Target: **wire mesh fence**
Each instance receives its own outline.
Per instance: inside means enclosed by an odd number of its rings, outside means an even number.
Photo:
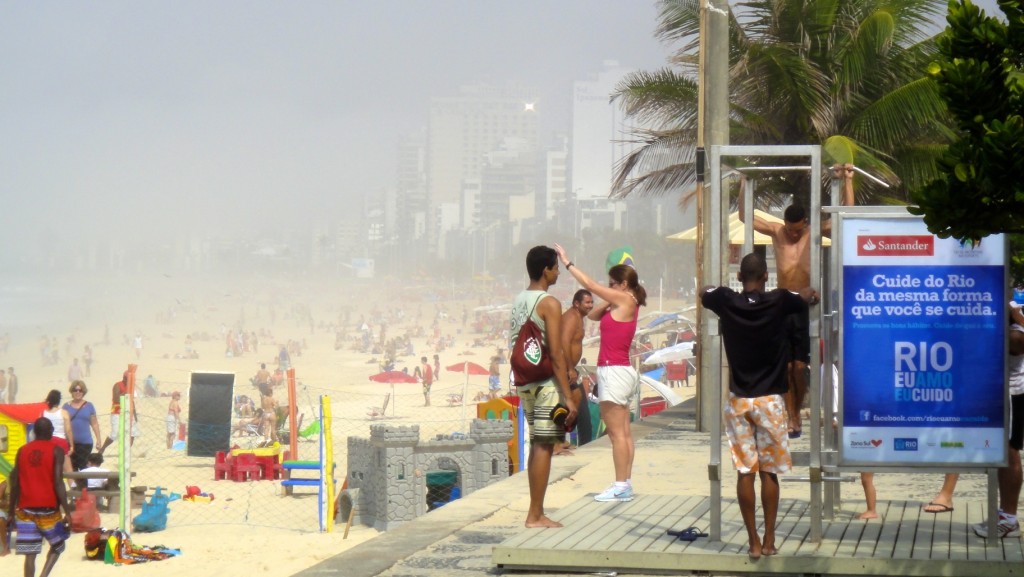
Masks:
[[[173,493],[184,497],[169,503],[168,525],[178,526],[226,524],[272,527],[289,531],[318,531],[318,488],[301,486],[284,488],[280,471],[233,476],[219,473],[217,456],[189,456],[188,446],[192,432],[188,408],[189,383],[165,381],[159,386],[165,396],[135,397],[139,434],[130,445],[131,486],[133,490],[130,517],[139,515],[143,493],[149,499],[159,486],[164,494]],[[258,406],[259,391],[247,382],[235,381],[230,421],[229,451],[272,456],[277,463],[283,459],[320,462],[320,395],[330,396],[332,451],[337,492],[343,487],[347,472],[348,437],[369,438],[371,425],[418,426],[421,441],[470,431],[470,423],[476,416],[476,403],[490,398],[486,378],[470,377],[457,373],[447,373],[431,387],[428,406],[420,383],[372,383],[341,386],[300,380],[296,385],[294,399],[296,440],[292,443],[289,416],[277,421],[277,445],[251,409]],[[184,440],[179,426],[167,418],[170,390],[183,391],[181,421],[184,425]],[[117,470],[119,459],[116,442],[105,451],[104,469]],[[290,402],[281,390],[274,392],[283,408]],[[108,423],[109,413],[99,415],[100,423]],[[316,472],[304,471],[300,474],[316,476]],[[333,506],[336,495],[327,496]]]

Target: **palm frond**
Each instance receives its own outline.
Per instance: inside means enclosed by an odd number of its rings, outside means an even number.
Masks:
[[[737,144],[822,144],[829,162],[852,161],[894,185],[890,191],[859,178],[856,191],[861,200],[906,197],[907,185],[923,181],[935,168],[935,158],[955,133],[935,88],[923,75],[923,68],[935,57],[937,36],[931,23],[944,9],[944,0],[742,0],[730,6],[729,99],[730,141]],[[672,193],[693,184],[693,142],[696,138],[698,84],[694,72],[697,63],[700,2],[706,0],[661,0],[658,38],[680,47],[666,70],[633,74],[623,80],[611,97],[641,126],[631,132],[635,149],[618,163],[611,193],[618,198]],[[765,196],[777,198],[807,190],[808,175],[773,175],[759,180]]]
[[[637,119],[640,124],[661,123],[667,125],[680,125],[688,123],[691,117],[695,121],[698,86],[695,80],[670,69],[662,69],[654,72],[639,71],[629,74],[621,80],[612,93],[611,100],[620,102],[626,114]]]
[[[922,76],[881,96],[878,100],[863,107],[858,115],[852,118],[846,129],[853,138],[872,143],[877,147],[885,149],[895,149],[907,141],[919,137],[935,118],[942,118],[945,114],[945,105],[933,80]]]
[[[610,194],[614,198],[625,198],[632,195],[643,196],[659,195],[675,189],[695,180],[694,168],[695,146],[695,131],[677,131],[666,133],[647,132],[645,140],[630,142],[641,145],[617,163]]]

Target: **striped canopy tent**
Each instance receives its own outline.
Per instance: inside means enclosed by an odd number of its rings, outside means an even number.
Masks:
[[[743,222],[739,220],[738,212],[731,212],[729,218],[729,243],[732,245],[743,245],[745,238],[745,226]],[[697,236],[697,228],[693,227],[684,231],[666,237],[671,240],[677,240],[691,242],[696,242]],[[782,219],[760,210],[754,209],[755,215],[766,221],[774,223],[783,224]],[[754,231],[753,245],[772,245],[771,237]],[[822,237],[822,246],[831,246],[831,242],[828,238]]]

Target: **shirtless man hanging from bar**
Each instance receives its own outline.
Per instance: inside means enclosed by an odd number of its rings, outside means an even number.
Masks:
[[[771,237],[776,266],[777,287],[796,292],[811,285],[810,272],[810,243],[809,218],[803,205],[794,203],[785,209],[783,223],[770,222],[754,214],[753,230]],[[791,347],[791,359],[788,369],[789,392],[784,397],[788,418],[788,432],[790,438],[799,438],[802,432],[802,421],[800,411],[808,390],[807,368],[810,360],[809,318],[806,312],[792,315],[787,325],[786,335]],[[852,164],[832,166],[834,177],[844,179],[841,200],[841,206],[852,206],[854,202],[853,179],[854,169]],[[831,237],[831,219],[821,220],[821,233],[823,237]],[[742,200],[739,204],[739,218],[745,223],[745,207]]]

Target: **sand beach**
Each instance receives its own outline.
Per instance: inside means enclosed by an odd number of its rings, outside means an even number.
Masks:
[[[273,283],[253,278],[241,284],[260,289],[240,290],[234,285],[178,279],[125,278],[112,282],[79,282],[75,290],[55,290],[42,297],[32,296],[30,282],[18,287],[3,305],[19,313],[0,328],[11,340],[0,364],[14,367],[20,381],[16,402],[39,402],[51,388],[62,391],[64,403],[69,399],[67,374],[74,357],[82,364],[85,345],[93,351],[86,399],[96,405],[102,436],[110,433],[111,389],[131,362],[137,365],[137,409],[142,435],[132,448],[133,485],[182,494],[191,485],[215,496],[211,503],[172,501],[166,531],[132,534],[139,545],[162,545],[182,550],[180,558],[139,565],[128,570],[150,574],[215,575],[243,563],[275,574],[288,575],[378,534],[372,529],[355,525],[343,541],[341,528],[333,534],[318,534],[315,491],[297,491],[294,497],[282,497],[278,482],[213,481],[212,458],[188,457],[183,450],[167,450],[164,419],[172,391],[182,391],[183,422],[188,423],[188,384],[192,371],[236,373],[235,394],[260,399],[250,380],[264,363],[273,371],[281,347],[291,348],[291,363],[297,374],[296,406],[303,428],[317,415],[320,395],[330,395],[334,420],[332,428],[339,484],[344,477],[346,436],[368,436],[370,423],[419,424],[422,438],[466,429],[476,410],[471,399],[487,393],[487,376],[466,376],[444,368],[461,360],[487,365],[500,346],[505,313],[496,313],[492,322],[472,311],[510,302],[507,292],[496,286],[459,291],[458,298],[424,284],[407,289],[386,283],[357,282],[354,291],[362,300],[338,297],[333,283]],[[426,408],[420,384],[381,384],[367,378],[381,370],[387,347],[378,347],[383,324],[386,340],[407,334],[412,346],[395,352],[395,369],[413,372],[421,356],[438,355],[442,366]],[[93,574],[116,570],[84,559],[82,534],[74,534],[55,574]],[[246,350],[228,352],[228,331],[258,335]],[[315,437],[300,442],[299,457],[315,458],[319,447]],[[21,557],[0,557],[0,573],[21,571]],[[145,378],[153,374],[161,397],[141,397]],[[119,457],[116,443],[106,450],[104,468],[116,469]],[[245,449],[263,439],[246,435],[231,440]],[[360,326],[368,326],[374,340],[364,353]],[[104,527],[118,526],[116,514],[102,513]],[[280,404],[288,404],[285,385],[274,389]],[[389,401],[385,416],[371,417],[387,397]],[[467,390],[467,407],[453,399]],[[136,337],[141,337],[143,347],[136,357]]]
[[[296,407],[306,424],[315,416],[319,395],[330,395],[335,420],[332,427],[339,480],[344,477],[346,436],[367,436],[371,423],[419,424],[422,438],[462,430],[465,415],[474,413],[448,398],[462,393],[467,378],[442,367],[465,360],[485,365],[503,344],[504,313],[499,311],[490,322],[478,312],[510,302],[515,288],[495,284],[454,289],[451,283],[421,284],[407,289],[395,283],[359,281],[346,295],[338,295],[337,283],[248,280],[242,285],[185,279],[122,278],[113,283],[100,278],[60,294],[35,315],[22,311],[21,322],[0,326],[0,333],[10,335],[10,346],[0,357],[0,366],[14,366],[20,379],[18,402],[39,402],[51,388],[61,390],[67,400],[67,368],[87,344],[94,350],[87,398],[97,406],[102,435],[109,433],[110,389],[130,363],[137,363],[139,382],[153,374],[161,394],[187,390],[191,371],[218,371],[236,373],[235,393],[259,397],[248,381],[263,363],[275,368],[280,346],[293,345],[292,363],[297,373]],[[181,549],[181,557],[124,568],[108,566],[85,560],[82,534],[73,535],[54,575],[103,575],[127,571],[139,575],[216,575],[255,570],[268,575],[290,575],[376,536],[377,531],[357,524],[343,540],[341,527],[331,535],[317,532],[316,495],[309,491],[283,498],[275,481],[213,481],[211,458],[188,457],[184,451],[166,449],[164,419],[168,397],[136,399],[143,434],[132,450],[134,485],[182,493],[191,485],[216,496],[208,503],[177,501],[171,504],[167,528],[159,533],[133,533],[135,543]],[[431,359],[438,348],[437,334],[448,341],[439,353],[442,369],[427,408],[418,384],[380,384],[367,379],[380,370],[384,353],[362,352],[360,324],[367,323],[377,339],[381,324],[386,324],[385,340],[408,333],[413,351],[398,350],[395,369],[413,371],[422,355]],[[639,455],[638,483],[647,494],[707,493],[707,482],[696,476],[683,482],[681,470],[704,470],[708,456],[706,445],[678,455]],[[876,475],[879,499],[902,497],[928,502],[941,484],[940,475]],[[580,487],[578,482],[567,479],[551,486],[548,500],[554,508],[574,500],[581,491],[599,491],[601,487]],[[258,349],[227,356],[226,332],[239,329],[259,335]],[[962,477],[956,498],[983,498],[985,485],[981,474]],[[60,361],[44,365],[41,346],[44,337],[57,344]],[[14,575],[21,571],[22,558],[11,555],[0,559],[0,573]],[[469,400],[487,390],[487,377],[471,376],[467,388]],[[308,458],[318,450],[315,441],[300,441],[300,457]],[[844,493],[852,503],[862,498],[857,485],[847,484]],[[106,451],[108,469],[117,466],[116,444]],[[369,416],[391,395],[384,418]],[[103,513],[103,526],[117,527],[117,515]],[[678,310],[688,303],[666,300],[665,310]],[[558,286],[555,294],[566,301],[572,288]],[[508,515],[525,512],[526,495]],[[607,473],[611,457],[591,466]],[[134,338],[142,336],[143,347],[136,358]],[[236,442],[244,447],[256,441],[243,435]],[[694,394],[692,388],[677,389],[686,399]],[[188,423],[188,402],[185,398],[183,420]],[[507,365],[501,366],[502,380],[507,379]]]

